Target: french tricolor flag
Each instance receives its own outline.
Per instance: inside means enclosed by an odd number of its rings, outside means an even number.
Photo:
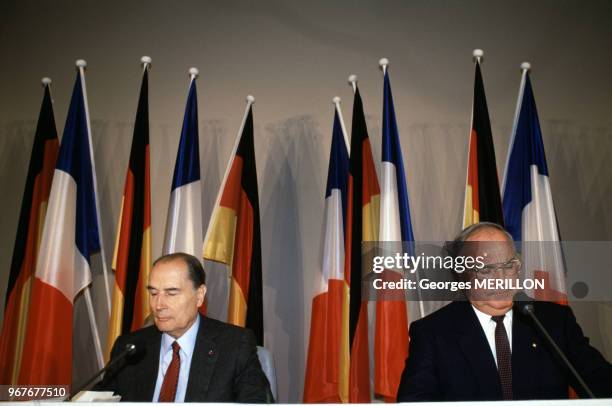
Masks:
[[[521,83],[503,185],[503,209],[506,228],[517,242],[522,242],[522,255],[525,278],[544,278],[546,289],[527,292],[537,299],[565,303],[566,299],[565,277],[563,256],[559,240],[559,234],[551,191],[542,135],[529,74],[530,64],[524,63]]]
[[[33,385],[70,385],[72,368],[73,302],[78,293],[91,283],[90,257],[100,250],[99,222],[95,189],[95,170],[93,162],[86,101],[84,95],[84,78],[82,68],[77,75],[51,188],[32,290],[26,334],[23,356],[18,383]]]
[[[348,402],[348,383],[349,359],[348,332],[348,303],[349,287],[345,274],[345,252],[348,196],[349,162],[348,140],[343,129],[342,119],[339,113],[339,99],[335,97],[336,109],[334,120],[325,199],[325,210],[323,258],[321,269],[317,274],[315,292],[312,302],[310,334],[303,400],[307,403],[335,403]]]
[[[192,67],[190,85],[173,177],[165,234],[163,252],[165,254],[180,252],[184,252],[200,258],[203,240],[202,223],[200,166],[199,157],[198,112],[196,85],[197,70]]]
[[[387,66],[388,61],[384,58],[381,62],[384,73],[382,144],[381,186],[379,240],[383,242],[395,242],[399,250],[402,250],[402,241],[414,241],[414,237],[411,222],[407,186],[390,82]],[[408,321],[405,297],[386,297],[379,297],[376,303],[376,316],[374,349],[375,371],[374,389],[376,394],[388,401],[394,401],[408,353]],[[400,273],[386,269],[382,275],[383,279],[397,281],[403,277]]]

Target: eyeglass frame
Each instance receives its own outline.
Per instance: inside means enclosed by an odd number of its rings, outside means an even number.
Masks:
[[[520,258],[516,255],[504,262],[487,264],[480,268],[476,268],[474,269],[477,275],[485,276],[502,271],[514,269],[518,275],[522,268],[522,262]]]

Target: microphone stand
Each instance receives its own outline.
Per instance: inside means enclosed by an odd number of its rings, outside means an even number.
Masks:
[[[551,346],[554,350],[557,353],[579,383],[590,398],[594,399],[595,397],[593,393],[588,386],[576,369],[573,366],[569,360],[553,339],[535,314],[533,304],[527,303],[522,306],[522,312],[530,317]]]
[[[87,388],[103,373],[113,366],[119,361],[126,357],[126,356],[135,352],[136,348],[135,344],[127,344],[125,349],[115,358],[109,361],[109,363],[95,374],[88,380],[83,384],[78,387],[65,401],[71,401],[78,393]]]

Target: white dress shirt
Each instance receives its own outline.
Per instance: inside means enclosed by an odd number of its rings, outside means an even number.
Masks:
[[[158,374],[154,393],[152,401],[157,402],[159,398],[160,392],[165,374],[172,360],[173,353],[172,348],[172,342],[177,341],[180,347],[179,353],[180,361],[180,365],[178,383],[175,398],[175,402],[184,402],[189,375],[191,361],[195,345],[200,322],[199,314],[197,318],[191,327],[180,337],[176,339],[165,333],[162,334],[161,345],[160,349]]]
[[[497,361],[495,339],[495,334],[496,322],[492,320],[492,316],[485,313],[479,310],[474,306],[472,305],[473,308],[483,329],[497,367]],[[510,349],[512,352],[512,323],[513,311],[511,308],[505,315],[503,322],[508,338]]]

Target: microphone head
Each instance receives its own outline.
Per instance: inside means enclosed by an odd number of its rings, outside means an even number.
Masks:
[[[522,310],[523,314],[528,315],[534,312],[534,308],[533,304],[529,303],[525,303],[522,307]]]
[[[132,338],[124,347],[127,352],[127,357],[129,358],[133,358],[138,357],[144,353],[145,351],[145,347],[140,339],[136,338]]]
[[[519,292],[514,296],[514,300],[517,304],[522,314],[527,315],[534,312],[533,299],[523,292]]]
[[[127,345],[126,343],[125,349],[127,350],[128,354],[129,355],[133,355],[137,350],[137,348],[135,344],[133,343],[128,343]]]

